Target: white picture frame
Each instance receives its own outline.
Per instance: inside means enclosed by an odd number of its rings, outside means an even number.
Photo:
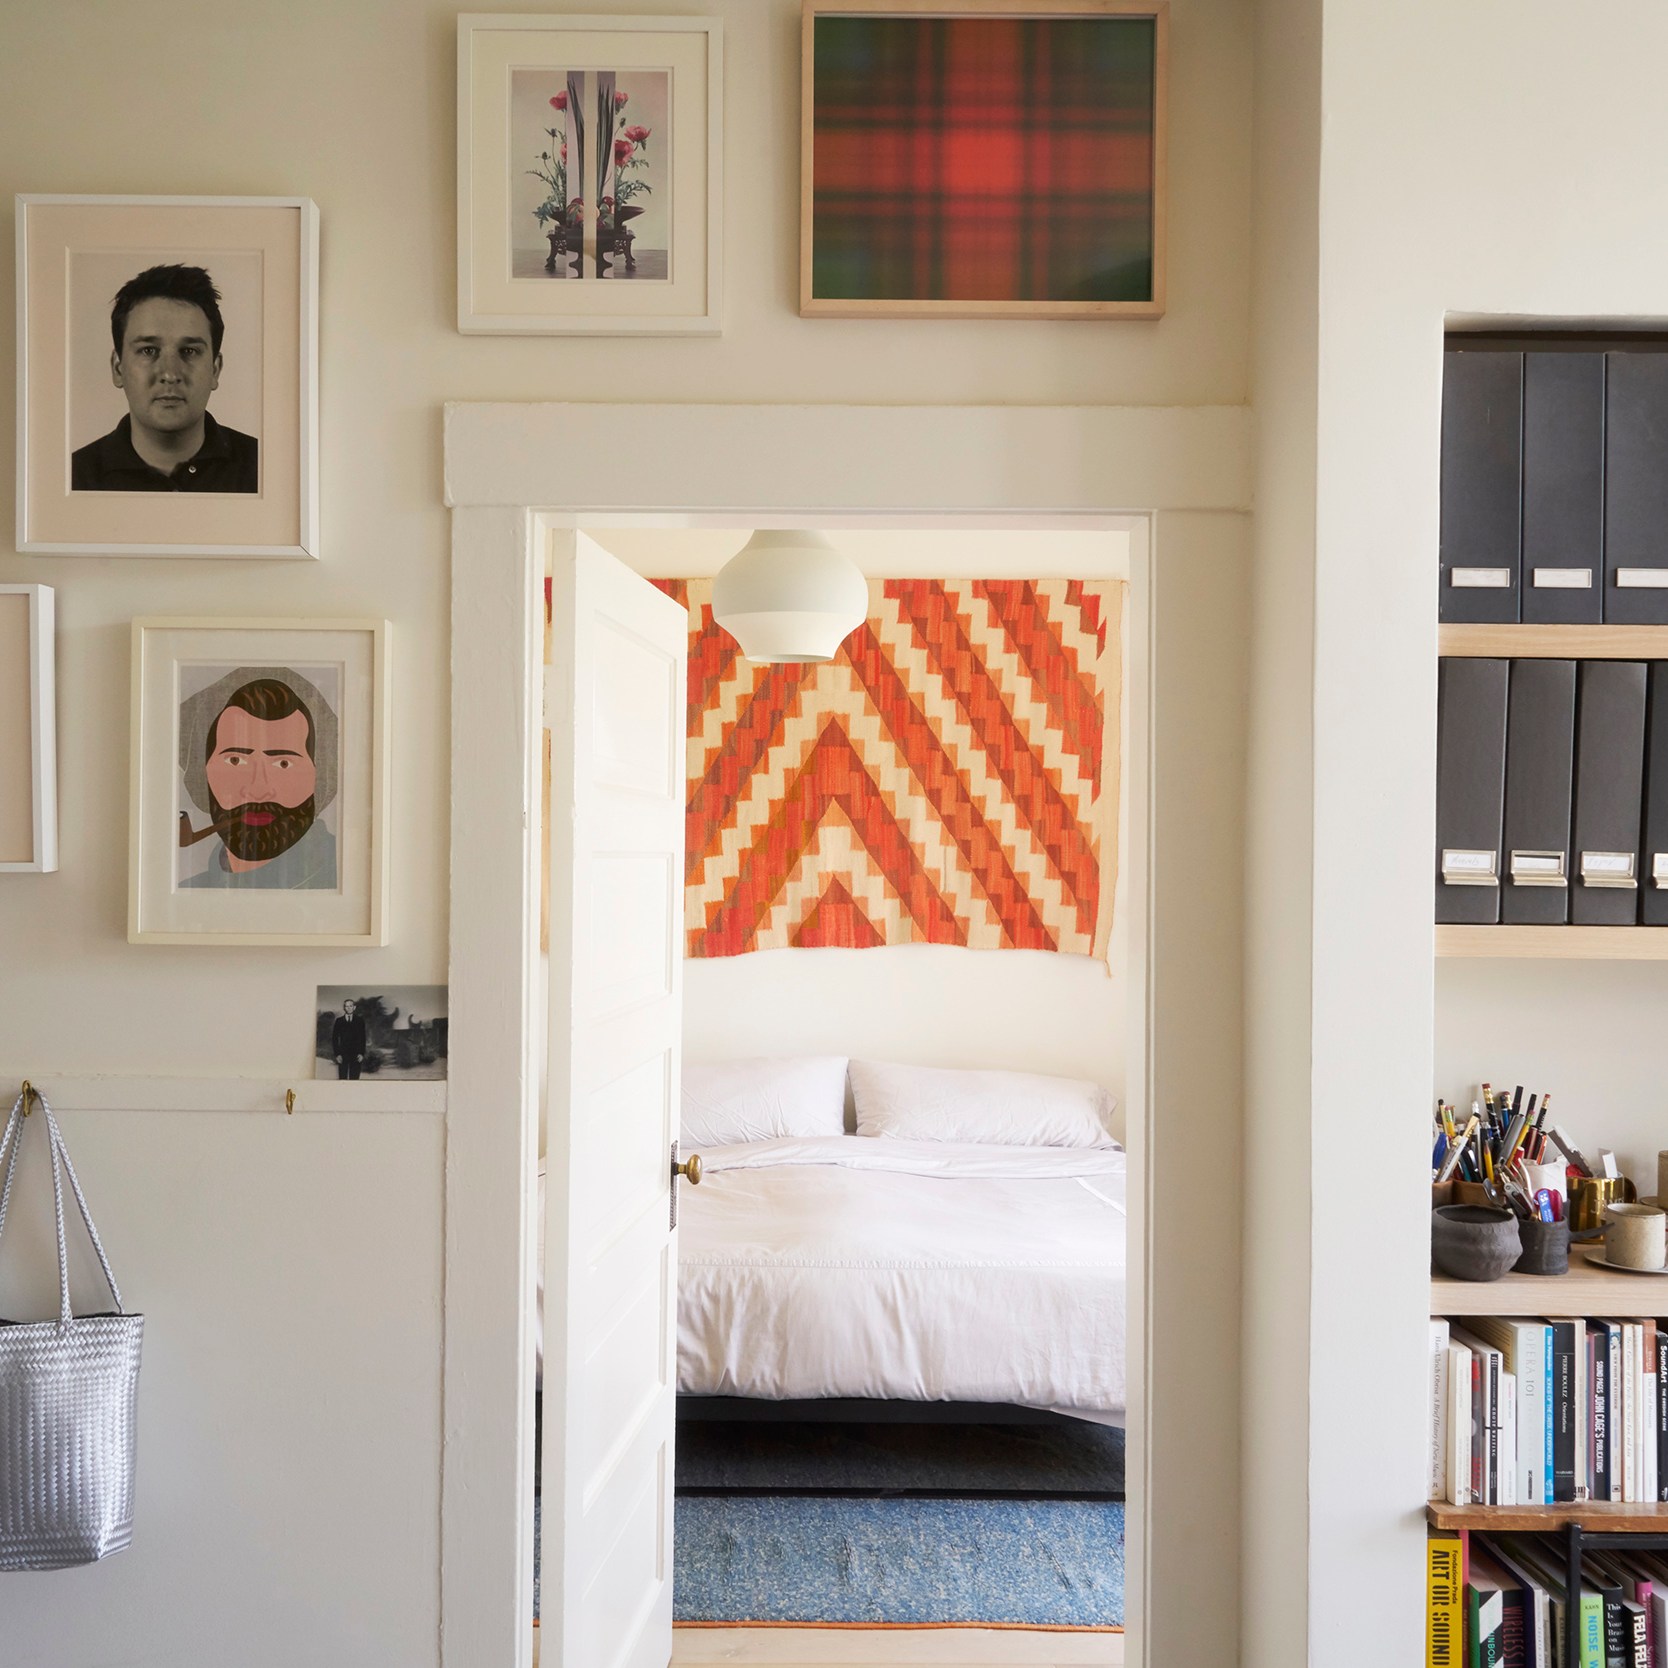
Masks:
[[[55,591],[44,584],[0,584],[0,873],[49,873],[58,870],[55,685]]]
[[[317,205],[301,197],[214,197],[21,194],[16,200],[17,414],[16,548],[26,553],[307,559],[319,556],[318,311],[319,225]],[[138,378],[111,347],[118,298],[159,269],[208,273],[215,295],[213,380],[206,392],[142,407]],[[151,422],[204,438],[189,458],[176,434],[163,439],[167,455],[180,457],[165,475],[138,430],[157,441]]]
[[[458,328],[462,333],[582,335],[717,335],[721,329],[723,25],[716,17],[465,14],[458,19]],[[608,126],[615,145],[639,126],[647,134],[622,161],[615,147],[598,145],[598,103],[615,86],[624,95]],[[629,113],[651,111],[648,124],[633,122]],[[622,183],[634,201],[614,200]]]
[[[387,943],[386,809],[389,784],[389,629],[386,620],[152,617],[133,621],[129,942],[167,944],[370,946]]]

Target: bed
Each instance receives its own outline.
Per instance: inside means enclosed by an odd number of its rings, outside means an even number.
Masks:
[[[902,1139],[843,1134],[753,1141],[703,1149],[704,1181],[680,1200],[678,1387],[683,1396],[757,1399],[764,1402],[990,1404],[1047,1410],[1121,1426],[1126,1402],[1125,1154],[1121,1150]]]

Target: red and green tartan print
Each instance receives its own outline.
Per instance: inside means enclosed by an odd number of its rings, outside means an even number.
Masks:
[[[812,291],[814,299],[986,301],[1148,301],[1153,287],[1156,22],[1148,17],[1060,18],[827,16],[814,23]]]

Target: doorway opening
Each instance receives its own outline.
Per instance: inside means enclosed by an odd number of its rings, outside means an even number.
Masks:
[[[663,1608],[688,1623],[785,1622],[1121,1627],[1125,1423],[1141,1382],[1127,1299],[1140,1266],[1136,1227],[1145,1114],[1146,522],[818,519],[863,567],[879,599],[915,584],[879,645],[905,699],[894,708],[856,675],[845,705],[704,662],[701,616],[685,644],[697,668],[668,695],[669,598],[686,605],[755,528],[792,519],[584,517],[582,531],[550,529],[549,803],[550,1095],[539,1150],[566,1189],[563,1236],[588,1206],[572,1197],[573,1170],[654,1166],[655,1184],[590,1187],[592,1246],[639,1247],[639,1275],[602,1278],[603,1325],[581,1346],[570,1238],[538,1260],[550,1283],[552,1359],[595,1376],[605,1418],[567,1404],[549,1419],[536,1511],[561,1500],[566,1540],[638,1443],[640,1481],[587,1530],[591,1556],[541,1574],[544,1607],[583,1571],[594,1623],[635,1663],[633,1637],[652,1641]],[[577,1038],[598,977],[613,994],[590,1014],[668,1030],[666,1044],[598,1064]],[[1074,862],[1063,817],[1101,797],[1095,880],[1111,895],[1104,915],[1065,885]],[[691,1096],[710,1177],[693,1190],[654,1158],[668,1132],[689,1148]],[[655,1444],[649,1400],[632,1401],[633,1371],[680,1391],[675,1441]],[[1111,735],[1091,743],[1059,710],[1067,672],[1100,701]],[[823,742],[850,749],[814,816],[794,789]],[[689,853],[675,889],[655,867],[669,802],[683,810]],[[679,1191],[681,1258],[649,1245],[647,1223]],[[935,903],[961,926],[961,942],[895,942],[920,927]],[[977,1546],[990,1548],[1004,1578],[979,1590]],[[587,1116],[568,1093],[568,1072],[586,1075]],[[1121,1635],[1107,1634],[1098,1662],[1122,1663]],[[564,902],[557,894],[578,863],[587,878]],[[673,917],[687,887],[695,935]],[[610,590],[603,563],[639,575]],[[670,1532],[675,1551],[631,1559]],[[1027,1549],[1039,1586],[1018,1594]],[[672,773],[654,751],[676,730]],[[588,983],[554,958],[587,958]],[[889,814],[865,821],[862,791]],[[994,884],[993,848],[1014,895]],[[1084,1569],[1060,1567],[1069,1541]]]

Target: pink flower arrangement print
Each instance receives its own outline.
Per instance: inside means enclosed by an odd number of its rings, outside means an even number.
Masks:
[[[550,106],[559,111],[567,111],[569,104],[568,93],[560,92],[549,100]]]

